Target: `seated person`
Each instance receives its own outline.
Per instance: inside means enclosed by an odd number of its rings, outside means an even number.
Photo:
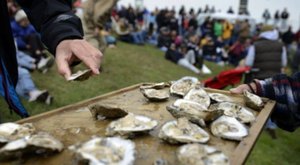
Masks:
[[[160,33],[158,37],[158,42],[157,47],[161,49],[159,50],[165,51],[163,52],[167,51],[170,46],[172,42],[171,36],[170,34],[170,30],[168,28],[164,27],[163,26],[160,30]]]
[[[202,49],[203,58],[206,60],[214,62],[218,62],[217,63],[222,61],[221,56],[220,57],[217,53],[217,49],[214,42],[213,42],[212,38],[210,38],[207,40],[207,44],[204,45]]]
[[[109,48],[115,48],[117,43],[117,41],[115,37],[110,34],[110,32],[105,30],[101,30],[100,32],[102,37],[103,36],[108,47]]]

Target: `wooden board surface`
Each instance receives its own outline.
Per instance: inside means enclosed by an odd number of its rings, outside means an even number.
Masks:
[[[63,142],[66,148],[71,145],[89,140],[93,136],[104,136],[105,130],[110,121],[106,120],[102,121],[97,121],[93,120],[87,106],[96,102],[116,104],[132,113],[144,115],[151,117],[159,121],[159,126],[147,135],[137,137],[133,139],[136,145],[137,152],[135,164],[152,165],[157,159],[165,159],[170,165],[177,164],[175,154],[179,145],[170,145],[158,139],[158,133],[162,125],[166,122],[174,119],[166,109],[166,106],[172,104],[178,97],[171,97],[168,102],[154,103],[149,102],[139,91],[139,85],[135,85],[114,92],[55,110],[18,121],[18,123],[32,122],[38,131],[45,131],[50,133]],[[222,150],[225,154],[229,156],[231,164],[238,165],[244,163],[251,151],[262,130],[264,125],[274,106],[275,102],[269,99],[264,109],[259,113],[255,112],[257,116],[256,121],[251,126],[249,130],[249,135],[240,142],[225,140],[211,136],[208,144],[216,147]],[[71,153],[67,148],[62,153],[47,158],[41,157],[33,157],[23,160],[22,164],[34,165],[36,164],[51,165],[55,165],[59,164],[68,165],[74,164]],[[234,99],[239,104],[244,105],[244,101],[240,95],[232,95],[225,91],[210,89],[205,89],[209,92],[216,92],[226,94]],[[209,132],[209,128],[204,128]],[[7,162],[7,164],[11,164],[13,162]]]

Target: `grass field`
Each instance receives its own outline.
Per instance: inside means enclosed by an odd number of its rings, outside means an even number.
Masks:
[[[23,100],[24,105],[31,115],[34,115],[90,98],[131,85],[143,82],[155,82],[175,80],[185,76],[195,76],[202,80],[217,74],[228,67],[221,67],[211,63],[206,63],[213,71],[214,75],[204,76],[200,76],[193,73],[172,63],[165,60],[162,52],[150,46],[136,46],[123,43],[119,43],[118,48],[107,50],[103,63],[104,69],[100,76],[94,77],[84,82],[80,83],[76,82],[68,83],[61,77],[57,74],[55,66],[46,74],[42,74],[35,71],[32,75],[33,79],[38,87],[41,89],[48,89],[54,97],[54,103],[50,106],[38,103],[28,103],[27,101]],[[300,144],[299,140],[300,134],[299,130],[293,133],[289,133],[278,129],[278,139],[272,140],[266,133],[262,133],[247,162],[247,164],[254,165],[266,165],[273,164],[288,165],[293,164],[297,165],[300,164]],[[0,99],[0,107],[1,117],[3,121],[15,121],[19,119],[19,117],[10,113],[3,99]],[[83,66],[79,66],[75,69],[83,68]]]

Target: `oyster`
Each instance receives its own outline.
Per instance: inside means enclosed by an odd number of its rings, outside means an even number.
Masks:
[[[246,89],[243,94],[244,94],[244,99],[247,106],[255,110],[260,111],[264,106],[263,100],[258,96],[249,92]]]
[[[229,97],[223,94],[219,93],[210,93],[208,94],[211,99],[216,102],[233,102],[233,100]]]
[[[162,82],[160,83],[145,83],[140,86],[140,89],[162,89],[168,87],[170,87],[170,83],[166,82]]]
[[[206,143],[209,139],[209,134],[204,130],[196,125],[189,122],[188,119],[184,118],[179,118],[178,120],[170,121],[164,124],[161,129],[159,133],[159,138],[160,138],[167,141],[171,143],[191,143],[195,142],[196,143]]]
[[[181,146],[177,151],[177,158],[179,162],[180,165],[229,165],[229,158],[221,151],[213,147],[207,145],[197,144],[188,144]]]
[[[207,109],[207,107],[192,101],[182,99],[178,99],[171,105],[166,107],[167,110],[176,118],[186,117],[188,120],[199,125],[203,127],[207,124],[204,123],[206,122],[212,121],[219,117],[222,113],[222,111],[217,110],[211,111]]]
[[[177,95],[182,96],[186,95],[191,88],[193,88],[193,87],[198,81],[198,79],[194,77],[184,77],[179,80],[178,80],[171,85],[170,90],[171,94],[173,94]]]
[[[245,123],[250,123],[256,120],[255,116],[251,111],[246,109],[246,108],[241,106],[234,103],[227,102],[223,102],[216,105],[218,106],[216,107],[218,110],[222,110],[224,115],[231,117],[233,117],[239,120],[240,122]]]
[[[225,139],[241,141],[244,137],[248,135],[248,131],[246,127],[236,119],[232,117],[225,116],[221,116],[221,117],[214,121],[211,125],[211,131],[214,136],[220,137]]]
[[[6,160],[8,159],[21,157],[27,154],[33,154],[46,155],[51,154],[55,152],[61,152],[63,149],[63,144],[52,136],[47,133],[41,132],[38,133],[33,135],[30,135],[8,143],[0,149],[0,159],[2,160]]]
[[[88,69],[83,71],[79,71],[76,73],[71,75],[67,80],[68,81],[83,81],[88,79],[92,74],[92,70]]]
[[[11,123],[2,123],[4,124],[0,124],[0,145],[2,142],[2,144],[18,139],[23,137],[26,136],[33,134],[35,132],[35,128],[34,127],[31,123],[27,123],[20,125],[21,124]]]
[[[139,115],[135,115],[130,113],[126,116],[116,121],[111,122],[109,125],[106,130],[106,135],[109,136],[113,136],[118,135],[126,137],[131,137],[138,133],[148,132],[149,131],[155,128],[158,124],[158,122],[157,121],[145,116]]]
[[[206,107],[207,108],[209,107],[210,103],[210,98],[206,91],[205,91],[203,87],[200,86],[200,84],[196,84],[198,85],[196,86],[189,91],[185,96],[184,99],[193,101],[198,103]]]
[[[86,164],[95,165],[132,165],[134,162],[135,158],[134,153],[135,155],[135,145],[132,141],[126,140],[123,139],[118,137],[106,138],[97,137],[90,140],[82,144],[70,146],[69,149],[75,153],[76,160],[79,164],[83,162]]]
[[[110,104],[105,104],[98,103],[91,105],[88,107],[94,119],[100,119],[104,117],[104,118],[113,119],[120,118],[125,116],[129,113],[127,111],[123,109],[116,105]]]
[[[169,91],[165,90],[160,90],[148,88],[144,89],[142,89],[140,90],[146,98],[147,98],[151,101],[163,101],[167,100],[170,96],[170,95]]]

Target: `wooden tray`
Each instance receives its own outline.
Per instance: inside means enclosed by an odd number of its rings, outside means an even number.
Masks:
[[[97,121],[93,120],[91,114],[87,108],[88,105],[98,102],[117,104],[118,105],[133,113],[145,115],[153,118],[159,121],[159,126],[148,135],[140,136],[133,139],[136,145],[137,152],[135,164],[152,165],[156,160],[161,159],[166,160],[169,165],[177,164],[175,154],[177,148],[181,145],[171,145],[164,142],[157,138],[161,125],[167,121],[174,119],[166,109],[166,106],[171,104],[178,98],[172,96],[167,102],[155,103],[151,103],[140,93],[139,88],[140,84],[132,86],[116,91],[75,104],[71,105],[18,121],[18,123],[32,122],[38,131],[47,131],[62,141],[66,149],[61,153],[46,158],[37,156],[26,159],[22,163],[30,165],[40,164],[47,165],[56,165],[61,164],[65,165],[74,164],[72,157],[72,153],[66,148],[73,144],[86,141],[95,135],[100,136],[104,136],[106,126],[111,122],[106,120],[102,121]],[[264,125],[273,109],[275,102],[271,100],[268,100],[264,108],[260,113],[256,113],[257,117],[256,121],[251,126],[249,130],[249,135],[240,142],[225,140],[211,136],[208,144],[216,147],[222,150],[225,154],[229,156],[231,164],[236,165],[243,164],[246,160],[263,128]],[[205,89],[209,92],[216,92],[225,94],[231,96],[234,100],[243,106],[244,102],[241,95],[231,95],[230,92],[211,89]],[[207,132],[210,132],[207,127]],[[9,164],[13,162],[6,162]]]

